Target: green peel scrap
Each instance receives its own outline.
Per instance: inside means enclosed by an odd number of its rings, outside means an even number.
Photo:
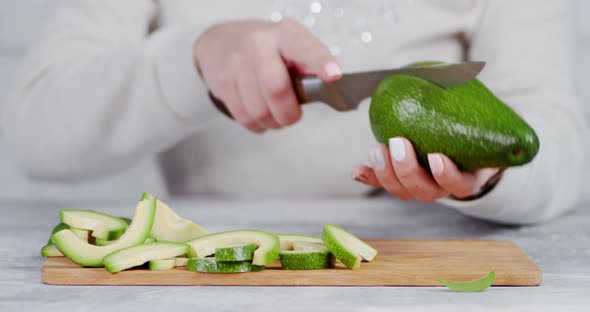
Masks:
[[[474,280],[463,282],[458,282],[446,280],[438,277],[437,278],[438,281],[450,289],[457,292],[480,292],[486,289],[492,285],[494,281],[496,276],[494,270],[491,270],[487,275],[482,278]]]

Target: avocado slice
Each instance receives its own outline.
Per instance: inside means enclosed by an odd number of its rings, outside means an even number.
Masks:
[[[110,245],[116,242],[118,240],[110,240],[96,239],[95,241],[95,245],[98,246],[105,246]],[[156,242],[156,240],[152,237],[148,237],[144,242],[144,244],[147,244]]]
[[[184,242],[209,233],[204,228],[190,220],[178,216],[168,205],[157,199],[156,198],[157,205],[155,221],[150,236],[159,241]],[[144,192],[142,199],[155,198],[149,194]]]
[[[235,261],[229,262],[217,261],[212,258],[190,258],[187,263],[186,270],[197,272],[208,273],[241,273],[259,271],[263,270],[264,266],[253,265],[250,261]]]
[[[153,224],[156,210],[156,203],[155,199],[149,199],[138,202],[133,220],[127,231],[113,244],[106,246],[95,246],[81,240],[69,229],[64,229],[52,235],[52,239],[60,251],[67,257],[74,262],[83,266],[92,267],[99,267],[103,266],[103,258],[107,255],[113,252],[124,248],[143,243],[149,235]]]
[[[280,244],[277,236],[267,232],[256,230],[236,230],[205,235],[187,242],[190,246],[189,256],[194,257],[203,258],[214,254],[216,248],[227,246],[231,246],[239,244],[254,244],[259,247],[254,253],[252,263],[259,266],[266,266],[278,259],[279,250]]]
[[[150,260],[149,263],[149,270],[153,271],[157,271],[168,270],[173,269],[176,265],[175,266],[176,262],[174,259],[161,259],[157,260]]]
[[[318,243],[323,244],[323,240],[319,237],[305,235],[293,234],[277,234],[278,239],[279,237],[280,245],[280,250],[293,250],[293,243],[296,242],[303,242]]]
[[[322,243],[298,242],[293,242],[293,250],[281,250],[279,254],[282,267],[285,270],[310,270],[325,269],[333,266],[333,258],[327,247]]]
[[[185,267],[188,261],[188,258],[184,257],[175,257],[170,259],[150,260],[149,263],[149,269],[152,270],[166,270],[171,269],[175,267]]]
[[[362,260],[372,261],[378,253],[377,250],[361,240],[357,237],[338,226],[330,224],[325,224],[322,237],[325,244],[329,250],[336,258],[350,269],[358,269]]]
[[[188,252],[189,246],[183,243],[161,242],[156,243],[146,244],[133,246],[118,250],[105,256],[103,261],[106,269],[112,273],[120,272],[120,271],[141,265],[151,260],[158,260],[172,258],[180,255],[184,255]]]
[[[257,244],[248,244],[246,245],[240,245],[223,247],[215,249],[215,261],[243,261],[252,260],[254,252],[257,248]]]
[[[66,224],[73,228],[77,228],[92,231],[92,236],[98,238],[106,240],[113,240],[118,238],[126,231],[128,224],[123,220],[117,217],[102,213],[90,210],[61,210],[60,214],[61,218],[61,222]]]
[[[482,83],[477,78],[463,84],[448,88],[441,87],[432,82],[412,76],[404,75],[393,75],[381,81],[372,97],[369,112],[371,128],[376,139],[387,146],[390,138],[404,137],[413,143],[420,165],[430,171],[427,155],[431,153],[443,153],[452,159],[460,170],[470,171],[482,168],[503,168],[522,165],[532,161],[539,149],[539,140],[534,130],[509,107],[500,100]],[[438,62],[424,62],[410,66],[436,66],[444,63]]]
[[[60,231],[64,229],[71,229],[73,233],[83,241],[88,242],[89,238],[89,231],[80,229],[70,228],[70,226],[64,223],[61,223],[53,228],[52,233],[53,234]],[[64,256],[59,250],[53,243],[50,237],[46,245],[42,247],[41,251],[41,255],[45,257],[59,257]]]

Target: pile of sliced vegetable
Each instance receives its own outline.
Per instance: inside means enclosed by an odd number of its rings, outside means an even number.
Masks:
[[[41,250],[41,254],[47,257],[64,256],[81,266],[90,267],[105,267],[109,272],[114,273],[146,265],[151,270],[166,270],[183,266],[190,271],[209,273],[236,273],[260,271],[279,259],[284,270],[313,270],[331,268],[338,261],[350,269],[359,269],[361,261],[372,261],[377,254],[377,250],[337,225],[325,224],[322,237],[290,234],[274,234],[258,230],[241,230],[213,233],[209,233],[199,225],[176,214],[169,206],[145,192],[136,207],[133,219],[118,217],[89,210],[61,210],[61,223],[54,228],[50,240]]]

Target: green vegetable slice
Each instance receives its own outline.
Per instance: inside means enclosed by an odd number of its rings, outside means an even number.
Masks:
[[[310,270],[325,269],[333,266],[334,261],[333,257],[326,246],[322,243],[302,241],[303,242],[295,241],[292,245],[293,250],[281,250],[279,254],[281,265],[284,270]]]
[[[153,200],[143,200],[138,203],[132,223],[122,237],[112,244],[107,246],[94,246],[78,238],[71,230],[67,229],[62,230],[52,235],[52,240],[61,252],[67,257],[73,261],[83,266],[92,267],[98,267],[103,266],[103,258],[107,255],[115,251],[132,246],[143,243],[149,235],[154,219],[156,208],[156,202]]]
[[[357,237],[338,226],[330,224],[326,224],[324,227],[322,239],[332,254],[340,261],[350,269],[358,269],[362,260],[372,261],[378,253],[376,249],[361,240]]]
[[[77,237],[84,241],[88,242],[90,234],[88,230],[84,230],[80,229],[72,228],[68,225],[64,223],[60,223],[52,229],[52,234],[56,233],[62,230],[67,229],[71,230]],[[55,246],[51,238],[50,238],[45,246],[41,250],[41,255],[44,257],[60,257],[64,256],[62,252]]]
[[[92,231],[92,236],[98,238],[108,240],[114,240],[119,238],[128,229],[128,224],[123,220],[114,216],[90,210],[61,210],[60,213],[62,222],[74,228],[84,229]]]
[[[149,263],[149,270],[154,271],[169,270],[174,268],[175,266],[176,261],[173,259],[161,259],[157,260],[150,260]]]
[[[486,289],[492,285],[494,281],[496,276],[494,270],[491,270],[487,275],[482,278],[469,281],[461,282],[451,281],[447,280],[437,277],[437,280],[444,285],[454,291],[459,292],[480,292]]]
[[[164,243],[160,242],[161,243],[142,244],[129,247],[111,253],[104,257],[103,261],[106,268],[109,272],[114,273],[134,267],[139,266],[151,260],[156,260],[169,259],[180,255],[184,255],[188,252],[189,246],[185,244],[168,242]]]
[[[254,252],[257,248],[257,244],[249,244],[245,245],[229,246],[215,249],[215,261],[243,261],[252,260]]]
[[[280,250],[293,250],[293,243],[296,242],[323,243],[323,242],[322,238],[313,236],[294,234],[278,234],[276,235],[279,239],[280,243]]]
[[[202,236],[187,242],[187,244],[191,246],[189,256],[193,258],[204,258],[214,254],[216,248],[240,244],[256,244],[258,247],[254,253],[252,263],[255,265],[266,266],[278,259],[279,249],[280,244],[277,236],[264,231],[254,230],[237,230],[231,231],[215,233]]]
[[[186,269],[190,271],[206,273],[241,273],[259,271],[263,270],[265,266],[260,266],[254,265],[249,261],[241,261],[227,262],[217,261],[212,258],[190,258],[187,263]]]
[[[179,216],[166,204],[160,200],[156,199],[157,206],[155,219],[150,236],[159,241],[176,242],[183,242],[208,234],[207,230],[192,221]],[[151,195],[147,193],[143,193],[142,199],[148,199],[155,198]]]

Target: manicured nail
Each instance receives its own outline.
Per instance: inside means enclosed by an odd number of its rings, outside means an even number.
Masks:
[[[434,176],[442,176],[444,172],[444,164],[441,156],[437,154],[428,154],[428,159],[431,171]]]
[[[403,161],[405,158],[405,145],[404,141],[400,138],[392,138],[390,139],[389,140],[389,144],[390,152],[392,156],[395,161]]]
[[[342,75],[342,71],[340,66],[336,63],[335,62],[331,62],[324,65],[324,71],[327,76],[331,78],[339,77]]]
[[[362,183],[366,183],[368,180],[366,176],[364,174],[360,173],[353,173],[352,176],[353,179],[358,182]]]
[[[380,147],[376,146],[378,147],[373,147],[370,152],[370,159],[374,170],[384,170],[385,168],[385,158],[382,151]]]

